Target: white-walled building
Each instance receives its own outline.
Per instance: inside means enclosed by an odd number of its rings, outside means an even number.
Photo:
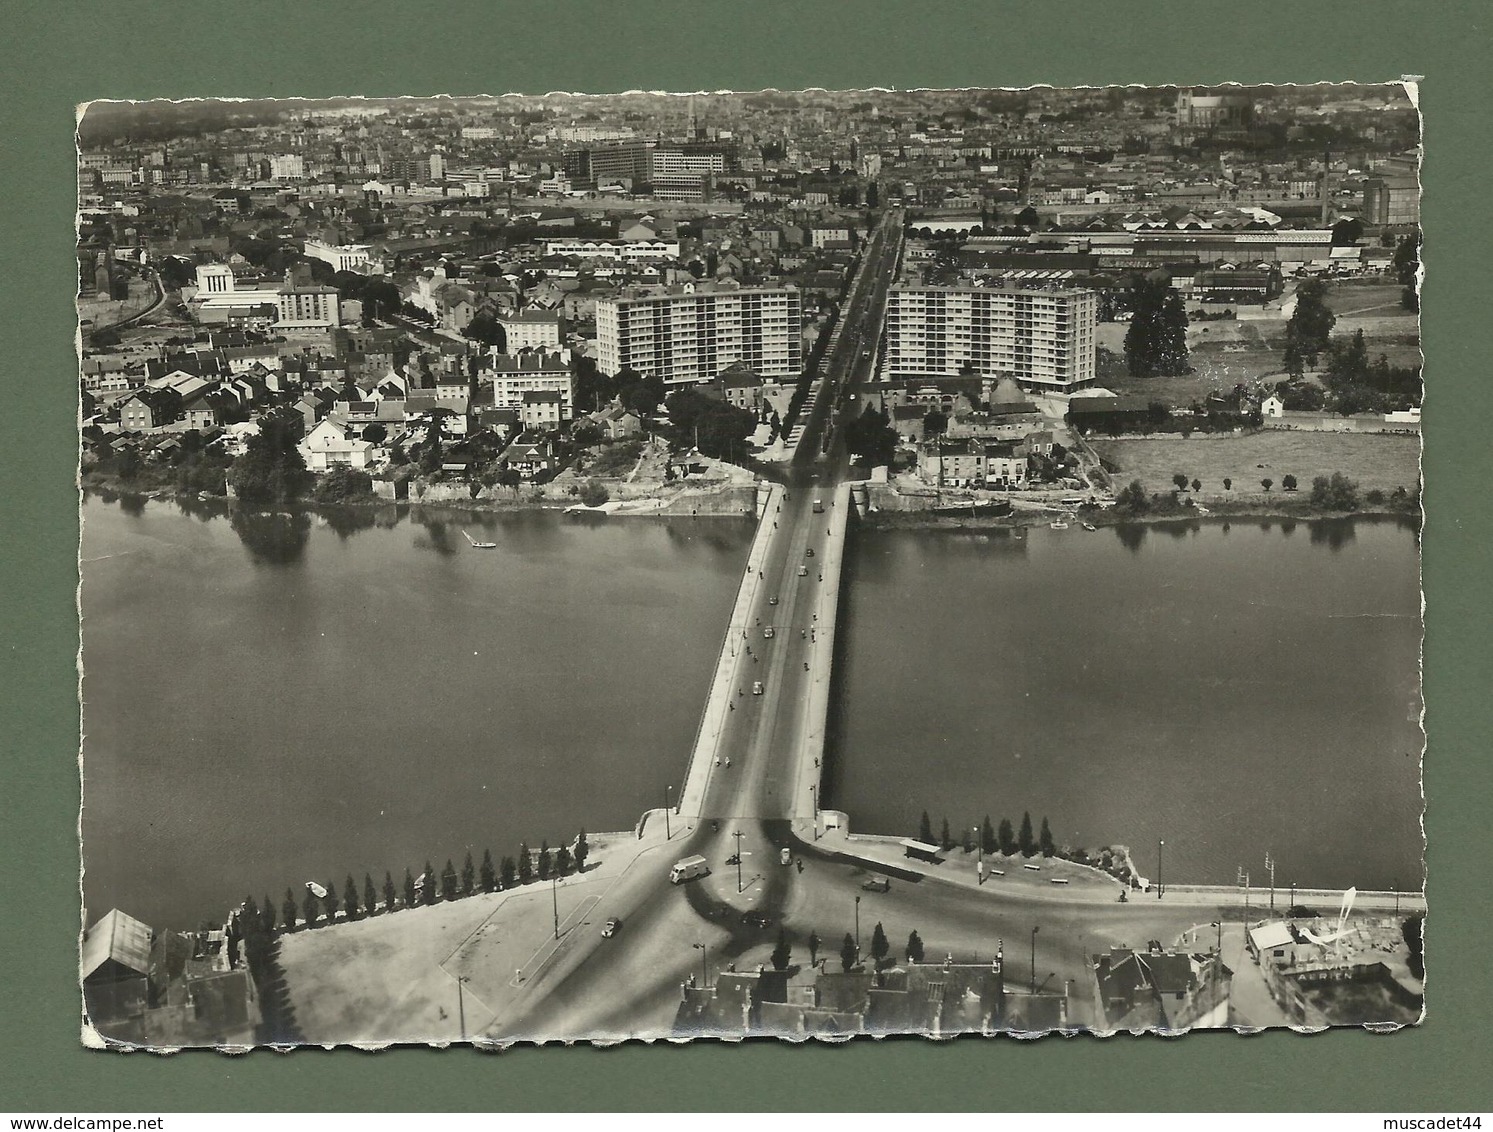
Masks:
[[[198,296],[232,293],[235,289],[235,276],[228,264],[214,263],[198,265],[196,275]]]
[[[506,352],[513,353],[526,349],[558,350],[563,342],[563,317],[558,311],[522,310],[502,316],[496,320],[504,328]]]
[[[316,259],[328,264],[335,270],[377,275],[384,274],[385,269],[382,261],[372,256],[370,245],[332,245],[319,240],[306,239],[302,253],[308,258]]]
[[[545,256],[571,256],[587,260],[610,259],[630,263],[678,259],[682,253],[679,240],[591,240],[571,238],[544,241]]]
[[[629,367],[645,375],[657,374],[671,385],[708,381],[734,363],[743,363],[763,378],[796,380],[802,370],[802,323],[800,294],[794,286],[777,289],[715,288],[705,284],[690,283],[668,288],[637,289],[597,302],[597,364],[608,376]]]
[[[293,272],[287,271],[283,286],[275,293],[277,305],[277,326],[288,329],[336,327],[342,325],[339,294],[336,288],[297,281]]]
[[[304,158],[297,154],[272,155],[269,159],[271,180],[302,180],[306,176]]]
[[[886,318],[887,341],[884,374],[889,379],[929,375],[956,376],[962,373],[1013,377],[1022,387],[1059,391],[1082,388],[1095,382],[1097,296],[1089,291],[1012,288],[898,286],[889,291]]]

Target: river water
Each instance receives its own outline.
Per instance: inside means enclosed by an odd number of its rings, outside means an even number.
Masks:
[[[1040,527],[1024,533],[858,531],[848,558],[838,750],[826,795],[863,830],[916,836],[921,811],[957,830],[985,818],[1048,817],[1058,844],[1128,843],[1142,872],[1155,876],[1158,841],[1164,840],[1162,880],[1233,884],[1242,866],[1255,886],[1267,883],[1266,852],[1276,861],[1276,884],[1419,888],[1422,876],[1420,819],[1419,558],[1416,530],[1409,522],[1381,519],[1299,522],[1279,519],[1055,531]]]
[[[90,921],[114,905],[158,926],[191,926],[249,895],[281,899],[286,888],[413,869],[570,838],[579,829],[627,829],[681,779],[753,529],[740,519],[592,520],[547,512],[461,518],[399,507],[318,517],[228,517],[214,505],[90,500],[84,504],[85,893]],[[1145,872],[1157,838],[1166,838],[1165,878],[1224,883],[1243,864],[1258,883],[1271,850],[1281,885],[1419,886],[1418,547],[1408,524],[1365,520],[1335,523],[1215,523],[1083,532],[854,532],[848,566],[837,740],[826,794],[862,831],[915,833],[920,810],[958,825],[991,816],[1049,815],[1058,841],[1131,843]],[[497,548],[472,550],[460,524]]]
[[[156,926],[192,926],[250,895],[282,900],[286,887],[372,877],[461,861],[465,851],[516,854],[519,843],[570,840],[579,829],[627,829],[681,779],[754,528],[740,519],[614,520],[528,513],[440,522],[404,508],[350,512],[334,520],[262,516],[233,522],[206,505],[108,503],[95,498],[84,504],[85,894],[90,921],[115,905]],[[497,548],[470,549],[460,524]]]

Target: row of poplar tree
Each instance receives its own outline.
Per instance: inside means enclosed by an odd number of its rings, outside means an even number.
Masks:
[[[891,944],[882,924],[878,920],[873,929],[870,945],[870,955],[878,971],[890,963]],[[777,943],[770,957],[774,970],[788,970],[792,960],[792,942],[785,929],[780,928]],[[847,931],[840,946],[839,955],[842,971],[852,971],[861,961],[861,955],[854,936]],[[913,930],[909,936],[905,950],[907,960],[912,963],[922,963],[924,958],[924,945],[917,931]],[[815,931],[810,931],[806,941],[811,966],[817,965],[823,942]]]
[[[262,906],[249,896],[240,912],[245,924],[254,924],[266,932],[284,932],[335,921],[339,913],[349,920],[486,893],[492,893],[583,871],[590,851],[584,829],[573,844],[552,851],[545,840],[536,854],[523,842],[516,857],[505,856],[496,865],[489,849],[485,850],[479,867],[469,850],[459,871],[450,858],[438,874],[428,861],[419,879],[406,867],[402,886],[397,887],[391,873],[387,872],[381,889],[376,889],[371,874],[365,874],[361,894],[352,874],[348,875],[339,895],[336,883],[325,885],[326,895],[318,897],[309,887],[299,904],[293,889],[288,889],[277,915],[274,903],[267,895]]]
[[[926,844],[936,844],[946,852],[959,845],[967,852],[974,852],[977,846],[986,854],[1000,853],[1007,856],[1017,855],[1053,857],[1057,852],[1047,818],[1042,818],[1039,833],[1034,833],[1030,812],[1024,812],[1018,834],[1009,819],[1002,818],[997,829],[987,814],[979,828],[978,842],[974,826],[965,826],[959,839],[952,837],[947,817],[942,820],[940,836],[935,841],[929,814],[923,811],[919,826],[918,840]]]

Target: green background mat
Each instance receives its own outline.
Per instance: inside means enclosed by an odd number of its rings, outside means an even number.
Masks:
[[[0,1109],[67,1111],[645,1108],[1290,1109],[1441,1111],[1490,1108],[1487,861],[1490,772],[1487,606],[1490,299],[1485,255],[1489,120],[1487,7],[1485,2],[1176,4],[715,2],[345,3],[247,0],[236,5],[166,2],[90,6],[37,1],[8,6],[3,126],[4,394],[0,407],[0,658],[5,781],[0,791],[0,935],[5,987],[0,1013]],[[79,1048],[76,979],[75,441],[73,104],[95,97],[343,95],[897,86],[1396,80],[1404,72],[1424,73],[1427,378],[1426,689],[1430,751],[1426,763],[1431,913],[1427,933],[1429,1019],[1419,1028],[1384,1037],[1353,1031],[1155,1038],[857,1042],[801,1048],[769,1042],[512,1050],[500,1055],[427,1050],[121,1056]]]

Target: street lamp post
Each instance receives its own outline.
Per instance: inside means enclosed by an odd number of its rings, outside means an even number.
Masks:
[[[558,882],[558,874],[552,874],[552,899],[554,919],[554,937],[557,941],[559,937],[558,900],[557,894]]]
[[[859,906],[861,902],[861,895],[855,895],[855,943],[857,959],[859,959],[860,949],[859,926]]]
[[[811,783],[809,788],[811,792],[811,800],[813,808],[813,821],[814,837],[817,841],[820,835],[819,826],[819,809],[817,799],[817,784]]]
[[[708,948],[701,942],[692,943],[692,948],[701,950],[702,954],[702,988],[707,989],[709,984],[708,975]]]
[[[732,836],[736,839],[736,863],[738,878],[738,893],[743,891],[742,865],[741,856],[741,840],[744,835],[742,831],[738,830],[733,832]]]
[[[1296,888],[1296,882],[1292,881],[1290,885],[1291,895],[1290,906],[1288,909],[1288,917],[1291,913],[1291,909],[1295,908],[1296,902],[1295,898]]]
[[[984,875],[983,856],[983,846],[982,831],[980,826],[976,825],[973,829],[977,851],[977,884],[983,884]]]
[[[1265,866],[1269,874],[1270,880],[1269,908],[1273,914],[1274,907],[1275,867],[1276,863],[1271,854],[1267,851],[1265,855]]]
[[[463,985],[466,980],[465,976],[457,976],[458,1001],[460,1034],[462,1040],[466,1039],[464,1008],[464,1000],[462,990]]]
[[[672,785],[666,785],[666,804],[665,808],[666,840],[671,840],[670,810],[672,806]]]
[[[1035,946],[1035,938],[1041,928],[1035,924],[1031,931],[1031,975],[1030,992],[1035,995],[1036,987]]]
[[[1157,897],[1159,901],[1162,896],[1163,887],[1162,880],[1162,852],[1165,843],[1164,840],[1158,840],[1158,857],[1157,880]]]

